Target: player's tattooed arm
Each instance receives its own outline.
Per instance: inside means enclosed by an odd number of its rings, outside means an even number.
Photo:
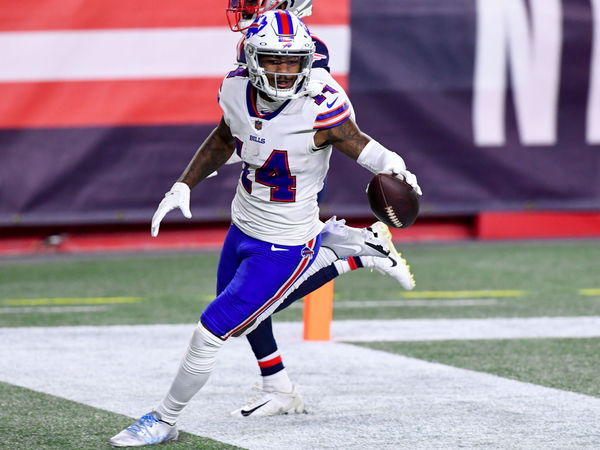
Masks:
[[[194,156],[182,174],[178,181],[185,183],[192,188],[201,181],[224,164],[233,153],[235,146],[235,142],[230,130],[222,117],[220,122],[198,149]]]
[[[343,123],[334,127],[317,131],[314,138],[316,148],[328,145],[333,145],[338,150],[355,160],[356,160],[364,148],[371,139],[359,130],[358,126],[351,120],[348,120]]]

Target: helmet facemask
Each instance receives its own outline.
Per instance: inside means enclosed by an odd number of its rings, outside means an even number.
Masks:
[[[256,18],[268,11],[276,8],[281,4],[283,0],[229,0],[228,6],[226,9],[226,13],[230,29],[235,32],[242,32],[247,30]]]
[[[315,50],[315,46],[308,30],[302,21],[295,16],[285,11],[271,11],[257,19],[249,29],[244,46],[249,77],[252,84],[273,99],[284,100],[298,96],[301,87],[308,84]],[[290,66],[296,66],[297,70],[289,72]],[[277,66],[283,68],[278,71]]]
[[[280,51],[256,50],[249,46],[246,55],[250,79],[253,85],[273,99],[282,100],[292,98],[298,91],[303,84],[307,84],[310,78],[310,69],[312,65],[313,55],[312,53],[290,51],[286,52]],[[279,61],[281,65],[294,64],[297,60],[299,67],[298,72],[286,72],[268,71],[264,66],[266,61],[272,61],[274,60]],[[295,79],[290,83],[289,79],[293,77]]]

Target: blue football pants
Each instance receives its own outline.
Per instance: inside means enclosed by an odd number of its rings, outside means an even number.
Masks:
[[[201,323],[222,340],[232,336],[240,336],[252,330],[263,320],[275,311],[291,286],[307,269],[314,260],[320,246],[320,234],[303,245],[291,246],[274,244],[253,238],[245,234],[232,223],[228,231],[220,257],[217,276],[217,298],[210,303],[201,316]]]

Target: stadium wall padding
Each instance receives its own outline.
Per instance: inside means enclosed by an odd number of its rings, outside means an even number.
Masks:
[[[316,15],[309,23],[330,46],[333,74],[347,86],[362,130],[405,158],[408,168],[417,175],[423,190],[422,215],[468,215],[488,211],[600,211],[600,0],[334,0],[314,0]],[[207,6],[203,0],[175,0],[167,6],[156,4],[156,14],[134,7],[134,0],[123,0],[119,6],[94,0],[84,5],[70,1],[33,18],[20,6],[7,1],[0,6],[0,104],[0,225],[19,225],[148,222],[158,203],[219,119],[216,97],[220,72],[225,73],[234,58],[236,37],[227,27],[222,2]],[[370,215],[364,191],[371,175],[345,156],[334,153],[322,208],[323,216],[366,217]],[[227,221],[240,167],[227,166],[215,177],[201,183],[191,194],[195,221]],[[171,214],[167,220],[183,221],[178,214]]]

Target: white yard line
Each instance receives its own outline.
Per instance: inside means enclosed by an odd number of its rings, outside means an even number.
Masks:
[[[372,449],[420,449],[473,448],[532,449],[600,448],[600,399],[501,378],[495,376],[339,343],[309,343],[300,340],[301,323],[276,324],[276,332],[288,370],[301,387],[310,414],[249,420],[231,418],[227,413],[242,404],[258,372],[247,342],[237,339],[225,345],[211,380],[184,412],[180,424],[184,430],[250,449],[305,449],[309,448]],[[0,380],[134,417],[155,407],[169,386],[194,325],[181,325],[32,328],[0,328]],[[542,322],[547,325],[546,334],[555,335],[554,329],[563,326],[567,329],[593,327],[585,335],[598,335],[600,317],[534,319],[355,321],[334,323],[333,334],[336,338],[351,336],[353,340],[371,340],[374,333],[392,332],[406,326],[414,334],[423,326],[423,334],[445,328],[450,336],[472,335],[468,324],[488,325],[486,330],[512,330],[514,337],[527,334],[531,325],[541,334]]]

